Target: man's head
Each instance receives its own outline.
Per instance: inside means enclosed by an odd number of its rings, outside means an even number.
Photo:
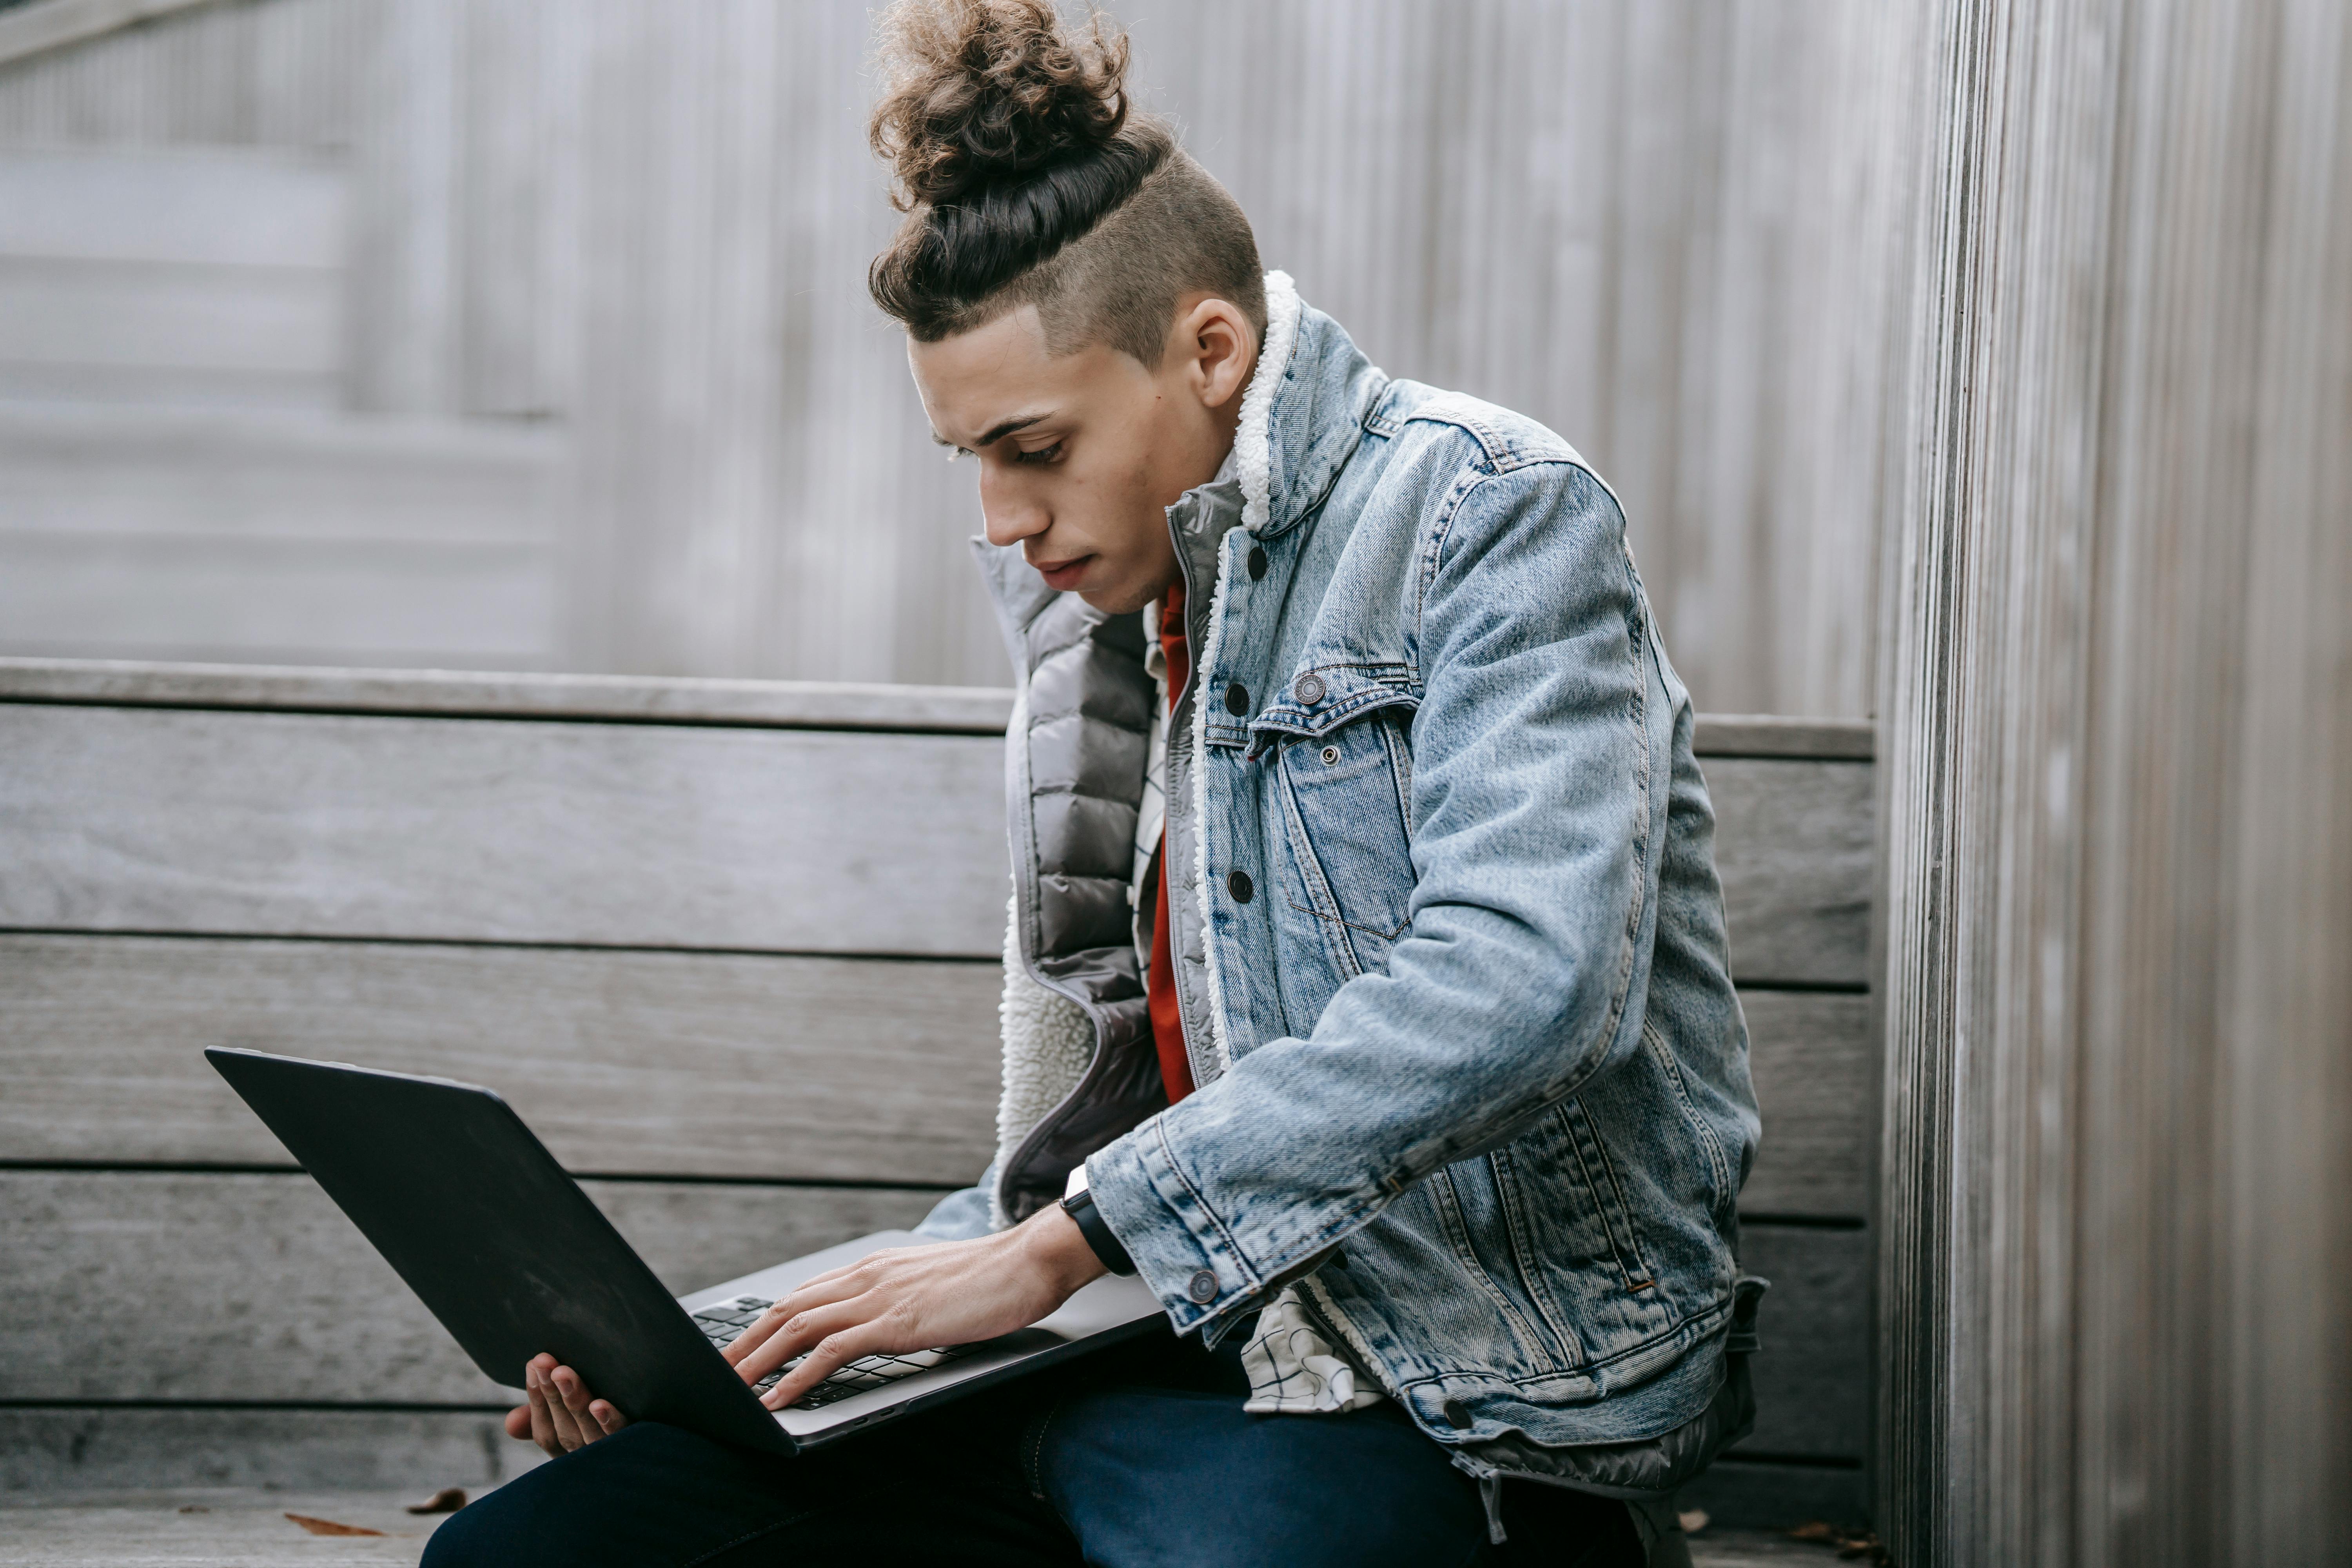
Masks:
[[[1048,0],[899,0],[882,22],[882,57],[889,83],[873,121],[874,146],[895,165],[894,202],[908,216],[868,277],[876,301],[908,329],[910,366],[939,439],[978,455],[988,534],[998,544],[1018,543],[1049,583],[1114,613],[1135,609],[1161,593],[1177,576],[1162,509],[1212,475],[1230,447],[1265,320],[1264,284],[1250,226],[1227,192],[1182,152],[1162,122],[1131,111],[1123,86],[1128,46],[1097,21],[1086,37],[1066,37]]]

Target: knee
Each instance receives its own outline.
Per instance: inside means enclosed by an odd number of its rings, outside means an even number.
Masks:
[[[521,1560],[499,1550],[499,1491],[494,1491],[442,1520],[426,1542],[420,1568],[478,1568],[501,1562],[513,1562]]]

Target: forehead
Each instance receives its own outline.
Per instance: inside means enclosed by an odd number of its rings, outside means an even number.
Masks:
[[[1034,305],[1023,304],[979,327],[934,342],[908,342],[908,365],[936,434],[948,441],[966,445],[1008,418],[1062,410],[1085,395],[1103,372],[1104,347],[1096,343],[1058,357],[1049,353],[1045,331]]]

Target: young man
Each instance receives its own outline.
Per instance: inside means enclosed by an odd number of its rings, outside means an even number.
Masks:
[[[1009,739],[1014,887],[1007,946],[1000,1153],[980,1186],[945,1201],[924,1227],[937,1244],[877,1255],[785,1298],[728,1352],[749,1381],[807,1354],[766,1399],[782,1406],[848,1358],[982,1339],[1032,1323],[1106,1268],[1141,1273],[1179,1338],[1012,1384],[822,1454],[779,1464],[624,1417],[543,1357],[511,1426],[564,1456],[445,1524],[429,1559],[751,1563],[887,1560],[1209,1563],[1639,1562],[1660,1542],[1671,1492],[1747,1425],[1733,1207],[1759,1135],[1687,700],[1652,625],[1613,495],[1563,440],[1520,416],[1381,374],[1279,273],[1261,275],[1246,218],[1160,124],[1127,111],[1122,41],[1066,36],[1046,0],[936,0],[900,5],[886,24],[895,81],[875,121],[908,217],[872,272],[875,298],[908,328],[909,363],[938,439],[976,458],[987,542],[980,550],[1021,689]]]

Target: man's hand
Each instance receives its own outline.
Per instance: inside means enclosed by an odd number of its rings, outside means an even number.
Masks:
[[[722,1352],[748,1384],[755,1384],[797,1354],[807,1352],[805,1359],[761,1398],[772,1411],[791,1405],[840,1365],[866,1355],[912,1352],[987,1340],[1035,1323],[1106,1270],[1069,1215],[1057,1205],[1051,1205],[1011,1230],[971,1240],[883,1250],[808,1281],[768,1310]]]
[[[510,1411],[504,1421],[509,1437],[532,1439],[550,1455],[557,1457],[621,1430],[628,1422],[609,1402],[594,1397],[573,1369],[559,1364],[553,1355],[543,1352],[527,1363],[525,1384],[528,1403]]]

